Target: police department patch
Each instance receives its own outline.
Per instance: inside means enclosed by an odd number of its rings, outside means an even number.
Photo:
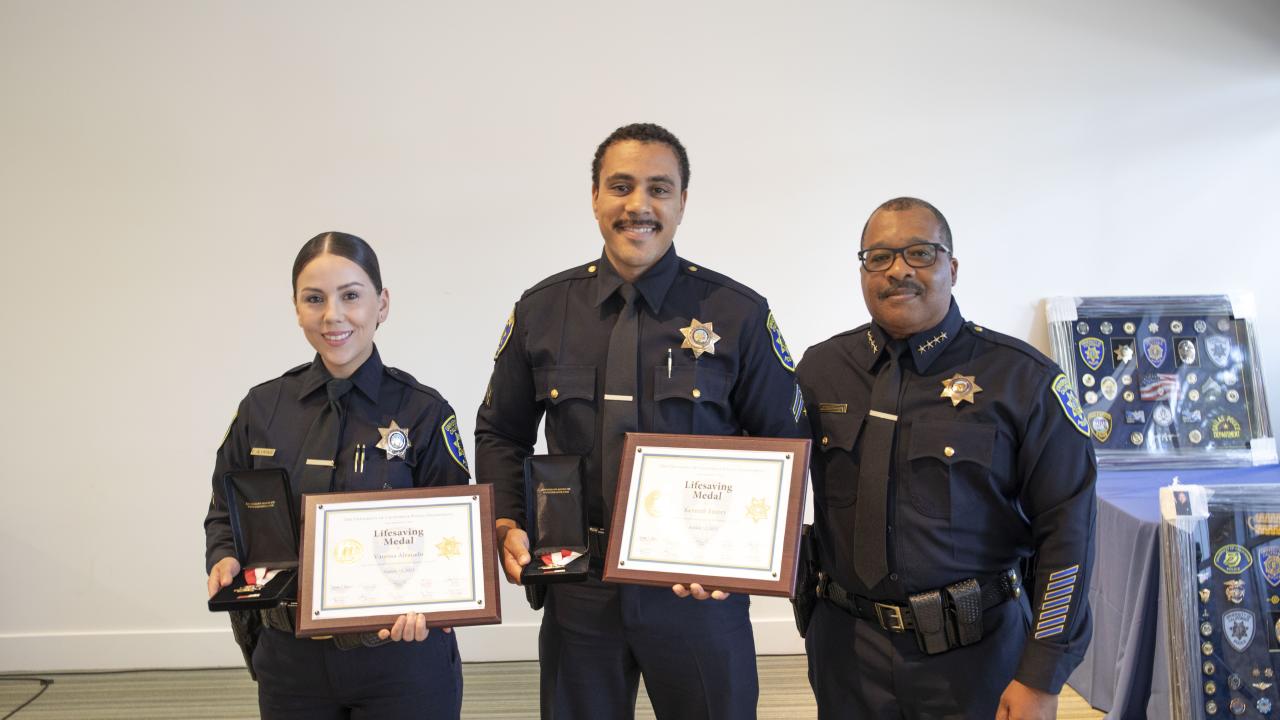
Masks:
[[[456,415],[452,415],[442,423],[441,429],[447,449],[454,460],[469,474],[469,469],[466,458],[465,450],[459,431]]]
[[[496,361],[508,343],[513,332],[515,323],[514,307],[502,332],[497,350],[495,351],[494,360]]]
[[[1072,384],[1065,375],[1060,373],[1054,380],[1051,386],[1053,392],[1067,416],[1081,433],[1086,436],[1090,435],[1089,427],[1082,407]]]
[[[772,312],[770,310],[766,324],[772,340],[772,347],[784,367],[789,371],[795,372],[795,363],[781,334],[780,330]]]

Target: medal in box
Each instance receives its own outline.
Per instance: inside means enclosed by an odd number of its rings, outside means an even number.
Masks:
[[[583,490],[582,458],[572,455],[541,455],[528,457],[524,464],[527,532],[529,537],[531,561],[522,571],[521,584],[532,585],[584,581],[587,577],[590,560],[586,499]]]
[[[211,611],[266,609],[296,598],[298,555],[298,523],[287,475],[283,469],[259,469],[229,472],[222,478],[237,559],[243,569],[230,585],[218,592],[207,603]]]

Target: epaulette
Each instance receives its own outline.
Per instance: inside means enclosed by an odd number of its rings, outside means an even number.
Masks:
[[[722,274],[682,258],[677,258],[680,265],[680,271],[683,275],[707,281],[737,292],[743,295],[756,304],[761,305],[767,304],[766,299],[749,287]]]
[[[965,327],[977,337],[1017,351],[1035,360],[1046,367],[1056,371],[1058,367],[1056,363],[1027,342],[1019,339],[981,326],[971,321],[966,321]]]
[[[394,367],[384,366],[384,370],[388,376],[414,389],[429,395],[440,402],[444,402],[442,395],[435,389],[419,382],[409,373]]]
[[[306,362],[290,369],[284,372],[281,376],[261,382],[251,387],[251,390],[276,382],[286,377],[296,375],[312,366],[312,362]]]
[[[854,335],[860,335],[870,329],[871,325],[870,323],[864,323],[864,324],[849,330],[833,335],[830,339],[834,339]]]
[[[595,275],[597,267],[597,260],[574,267],[546,278],[525,291],[521,296],[521,300],[539,291],[560,283],[576,279],[586,279]]]

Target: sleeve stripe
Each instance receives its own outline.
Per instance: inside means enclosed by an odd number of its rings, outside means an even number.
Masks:
[[[1049,592],[1045,593],[1044,600],[1047,601],[1053,599],[1064,597],[1070,597],[1074,590],[1074,585]]]
[[[1050,580],[1056,580],[1077,574],[1079,566],[1077,564],[1065,569],[1052,573],[1049,577]]]

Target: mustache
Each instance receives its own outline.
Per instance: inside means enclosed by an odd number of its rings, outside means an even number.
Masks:
[[[917,294],[923,294],[924,290],[923,286],[911,278],[905,278],[898,281],[893,281],[890,286],[878,294],[878,298],[882,300],[887,298],[899,291],[905,289],[913,292]]]
[[[612,226],[615,231],[621,231],[629,227],[650,227],[660,232],[663,228],[661,223],[655,220],[618,220]]]

